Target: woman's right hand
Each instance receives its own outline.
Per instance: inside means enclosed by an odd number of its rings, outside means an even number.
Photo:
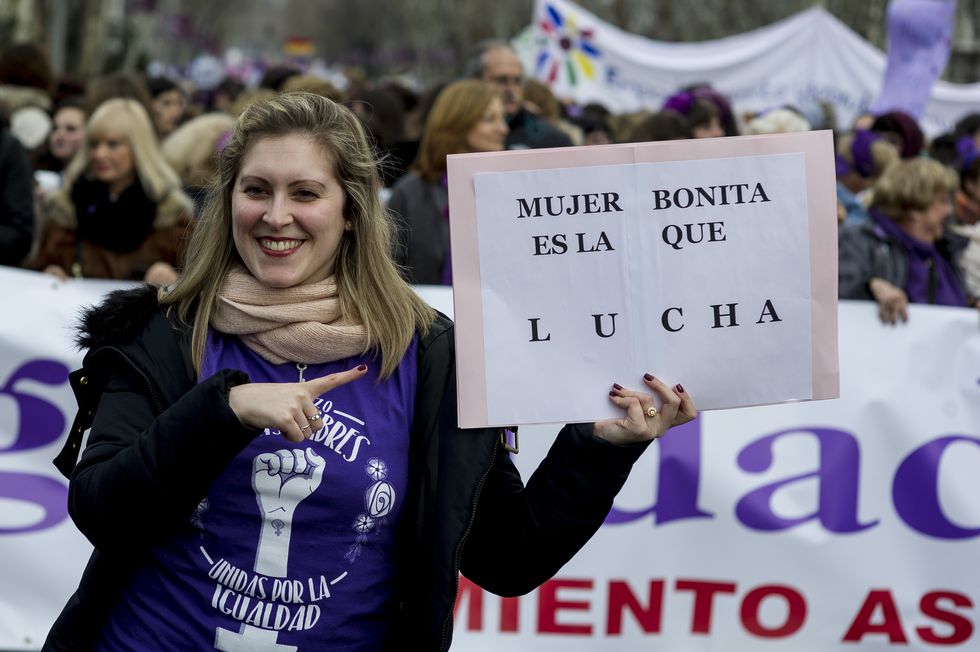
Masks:
[[[869,283],[869,290],[879,306],[879,315],[882,322],[889,324],[896,324],[900,319],[903,323],[908,320],[908,298],[904,290],[880,278],[873,278]]]
[[[278,429],[288,441],[301,442],[322,426],[322,418],[314,402],[317,397],[338,387],[363,377],[368,370],[365,364],[352,369],[303,382],[287,383],[249,383],[232,387],[229,393],[229,405],[242,424],[250,428],[261,429]]]
[[[69,277],[66,271],[60,265],[52,264],[47,266],[43,269],[43,273],[53,276],[63,281],[67,281]]]

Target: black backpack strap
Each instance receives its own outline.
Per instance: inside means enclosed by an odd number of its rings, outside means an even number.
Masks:
[[[64,446],[54,460],[54,464],[66,478],[70,478],[72,471],[77,463],[84,434],[92,425],[96,408],[105,386],[105,379],[93,373],[94,369],[84,367],[69,373],[69,382],[77,401],[78,409]]]

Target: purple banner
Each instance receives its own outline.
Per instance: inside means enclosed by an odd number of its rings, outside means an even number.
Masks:
[[[923,116],[934,84],[944,70],[950,54],[953,23],[956,11],[956,0],[891,0],[887,12],[888,38],[888,56],[884,82],[880,94],[870,107],[872,113],[878,114],[900,109],[918,119]]]

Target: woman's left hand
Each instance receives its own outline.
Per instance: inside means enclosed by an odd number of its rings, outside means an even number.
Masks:
[[[670,428],[693,420],[698,415],[693,400],[680,384],[671,388],[648,373],[644,375],[644,384],[660,398],[662,405],[658,410],[654,397],[647,393],[634,391],[615,384],[609,394],[611,402],[627,411],[624,418],[599,421],[594,426],[595,435],[612,443],[621,444],[634,443],[659,438]]]
[[[173,284],[177,279],[178,275],[174,267],[167,263],[159,261],[154,263],[149,267],[144,276],[144,282],[148,284],[160,287],[164,287]]]

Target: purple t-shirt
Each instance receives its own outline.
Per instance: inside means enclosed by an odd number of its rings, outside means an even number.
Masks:
[[[379,650],[392,607],[394,535],[407,484],[408,450],[416,386],[416,343],[414,339],[398,369],[385,381],[377,383],[378,361],[355,357],[306,368],[302,376],[308,380],[366,363],[370,368],[366,376],[315,399],[325,425],[302,444],[289,442],[277,431],[267,430],[244,449],[215,481],[183,530],[154,548],[150,562],[139,570],[111,614],[96,650],[266,650],[273,652],[320,650]],[[296,364],[271,365],[245,346],[237,337],[211,332],[202,364],[201,379],[227,367],[245,371],[253,382],[296,382],[300,375]]]

